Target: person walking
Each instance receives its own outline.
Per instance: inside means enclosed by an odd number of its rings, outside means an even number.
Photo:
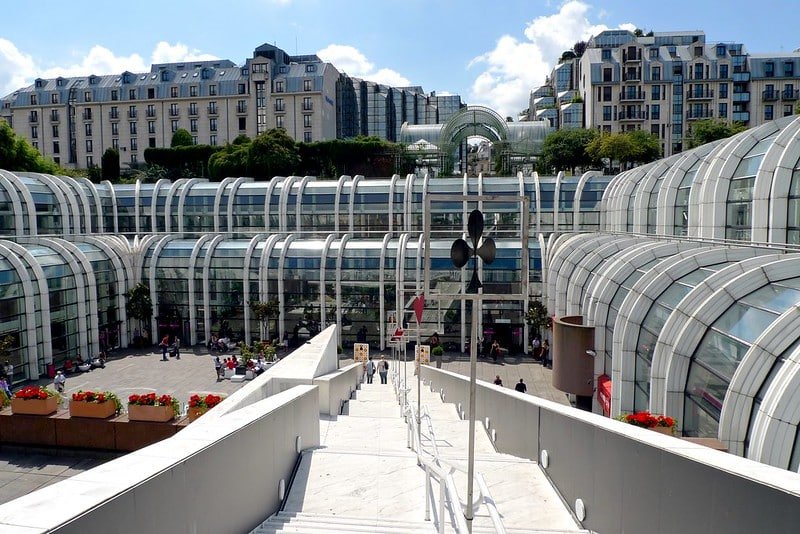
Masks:
[[[168,349],[169,345],[169,336],[165,335],[162,339],[160,346],[162,349],[162,361],[168,361],[167,354]]]
[[[388,362],[382,354],[380,360],[378,364],[378,368],[381,382],[381,384],[387,384],[387,378],[389,366]]]
[[[552,363],[550,359],[550,349],[549,342],[545,339],[542,343],[541,347],[542,365],[545,367],[551,367]]]
[[[177,360],[180,360],[180,353],[181,341],[180,339],[176,334],[174,343],[175,351],[175,355]]]
[[[214,357],[214,364],[216,376],[217,381],[221,380],[222,376],[222,363],[218,355]]]
[[[55,388],[59,393],[63,393],[65,389],[66,377],[60,369],[54,378],[54,382]]]
[[[515,390],[519,392],[526,393],[527,389],[527,387],[522,378],[521,377],[519,381],[515,386]]]
[[[12,394],[8,383],[5,374],[0,374],[0,391],[1,391],[5,394],[8,399],[11,399]]]
[[[370,356],[366,364],[366,369],[365,367],[366,373],[367,383],[370,384],[373,382],[373,376],[375,372],[376,366],[371,356]]]
[[[9,389],[13,389],[13,382],[14,366],[7,359],[4,363],[3,369],[7,378]]]

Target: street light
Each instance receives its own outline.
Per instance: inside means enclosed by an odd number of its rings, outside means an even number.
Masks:
[[[470,357],[469,433],[468,440],[467,506],[465,514],[469,530],[472,533],[473,505],[474,455],[475,413],[477,348],[478,336],[478,324],[477,315],[480,309],[481,297],[479,290],[482,286],[478,272],[477,258],[482,259],[485,264],[490,264],[494,261],[496,252],[495,242],[492,238],[482,238],[484,223],[483,213],[476,208],[470,213],[468,221],[468,233],[472,243],[472,247],[462,238],[456,239],[451,247],[451,261],[456,268],[460,269],[467,265],[470,259],[474,259],[473,264],[473,273],[466,292],[473,294],[472,301]]]

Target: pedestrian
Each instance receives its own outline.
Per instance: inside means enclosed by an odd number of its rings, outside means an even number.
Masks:
[[[60,393],[63,393],[65,389],[66,378],[61,370],[58,370],[54,380],[55,389]]]
[[[550,359],[550,348],[548,340],[544,340],[541,345],[542,365],[546,367],[551,367],[552,363]]]
[[[13,389],[13,380],[14,368],[13,363],[12,365],[8,359],[4,363],[3,369],[7,378],[8,384],[10,389]]]
[[[162,338],[160,345],[162,349],[162,361],[167,361],[167,353],[169,345],[169,337],[170,336],[166,335]]]
[[[384,355],[381,355],[380,360],[378,364],[378,368],[381,382],[381,384],[387,384],[387,377],[389,366],[388,361],[385,360]]]
[[[214,357],[214,364],[217,382],[218,381],[222,378],[222,363],[218,355]]]
[[[366,364],[366,369],[365,367],[366,372],[367,384],[371,384],[373,380],[373,374],[374,376],[376,366],[371,356],[370,356]]]
[[[5,374],[0,374],[0,391],[5,394],[8,399],[11,399],[11,390]]]
[[[175,349],[175,353],[176,359],[180,360],[180,351],[181,341],[180,339],[176,334],[174,343]]]
[[[497,362],[498,358],[500,355],[500,346],[498,341],[494,340],[491,347],[491,355],[493,359],[494,362]]]
[[[538,335],[536,335],[533,340],[531,345],[533,350],[532,355],[535,361],[541,361],[541,341]]]
[[[519,392],[526,393],[527,389],[526,384],[525,384],[523,379],[521,377],[519,381],[515,386],[515,390]]]
[[[501,386],[503,385],[502,382],[501,377],[500,379],[499,375],[496,375],[494,382],[495,385]]]

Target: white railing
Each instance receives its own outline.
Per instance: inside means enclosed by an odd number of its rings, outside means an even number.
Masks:
[[[398,397],[403,397],[403,413],[408,429],[408,446],[417,453],[418,464],[425,469],[426,477],[426,507],[425,520],[430,520],[430,508],[434,478],[439,485],[439,519],[438,532],[443,533],[445,524],[444,517],[446,504],[451,514],[456,532],[465,533],[470,532],[462,510],[469,505],[474,513],[481,505],[485,505],[495,531],[499,534],[505,534],[505,529],[495,503],[481,474],[475,473],[474,478],[479,493],[472,503],[462,504],[453,476],[456,471],[468,474],[467,468],[450,461],[445,461],[440,457],[434,429],[427,405],[419,411],[420,423],[418,427],[416,405],[407,399],[408,390],[397,373],[393,380]],[[427,429],[430,451],[423,446],[420,431],[422,421],[424,421]]]

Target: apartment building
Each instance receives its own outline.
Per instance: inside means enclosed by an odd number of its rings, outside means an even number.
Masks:
[[[110,147],[120,151],[121,166],[128,167],[144,162],[144,149],[151,147],[169,147],[173,133],[181,127],[190,132],[195,144],[222,145],[243,134],[251,138],[271,128],[282,128],[299,143],[374,134],[382,139],[397,140],[403,122],[414,124],[436,123],[445,120],[462,106],[459,96],[426,95],[420,87],[395,88],[349,77],[340,73],[333,64],[321,61],[316,55],[290,55],[276,46],[264,43],[240,66],[229,60],[153,64],[149,72],[48,79],[36,79],[34,83],[0,99],[0,117],[44,155],[66,168],[88,168],[99,164],[103,152]]]
[[[800,52],[750,55],[741,43],[707,43],[703,31],[653,33],[639,37],[626,30],[607,30],[591,38],[580,57],[562,56],[562,62],[554,68],[545,85],[532,91],[528,116],[530,120],[547,119],[557,128],[584,127],[610,132],[644,130],[660,137],[664,157],[686,149],[693,122],[704,119],[719,119],[729,123],[738,122],[750,128],[793,113],[800,86]],[[582,123],[577,124],[573,107],[579,100],[583,109]],[[572,90],[578,96],[570,98]]]

